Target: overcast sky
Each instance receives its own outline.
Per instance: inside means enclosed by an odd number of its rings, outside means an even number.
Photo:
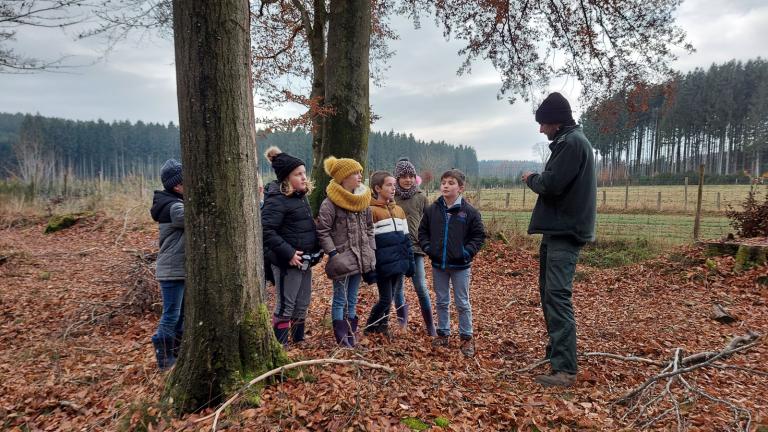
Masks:
[[[430,20],[424,19],[420,30],[414,30],[406,19],[394,22],[401,38],[390,45],[396,53],[385,76],[384,87],[371,87],[371,102],[374,112],[382,118],[373,125],[374,130],[412,133],[419,139],[472,145],[481,159],[537,159],[532,150],[533,144],[545,140],[533,118],[531,104],[519,101],[514,105],[496,98],[500,83],[498,75],[489,64],[475,64],[472,75],[458,77],[456,72],[462,60],[456,53],[461,44],[446,41]],[[98,119],[155,122],[178,122],[172,44],[159,38],[144,38],[119,45],[104,61],[65,72],[9,75],[0,75],[0,112],[38,112],[42,115],[84,120]],[[698,52],[683,55],[674,66],[683,71],[735,59],[768,58],[768,2],[761,0],[685,0],[678,12],[678,21]],[[62,55],[71,56],[68,63],[85,64],[93,63],[103,47],[96,41],[74,41],[72,37],[61,37],[59,30],[20,31],[14,49],[39,58],[54,58]],[[571,101],[577,116],[581,108],[578,103],[579,85],[572,79],[555,81],[548,90],[561,92]]]

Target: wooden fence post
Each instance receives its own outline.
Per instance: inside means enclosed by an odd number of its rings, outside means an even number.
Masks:
[[[657,197],[657,211],[660,211],[661,209],[661,198],[662,194],[661,191],[659,191]]]
[[[508,208],[510,203],[510,194],[508,191],[506,194],[506,200],[505,207]]]
[[[719,192],[717,192],[716,205],[718,211],[720,211],[721,207],[721,193]]]
[[[605,207],[606,205],[606,191],[604,188],[602,191],[602,206]]]
[[[523,190],[522,207],[524,209],[525,209],[526,195],[526,187],[524,187]]]
[[[630,178],[627,178],[626,180],[625,191],[625,196],[624,209],[626,210],[628,207],[628,200],[629,192]]]
[[[700,164],[699,169],[699,182],[698,189],[697,204],[694,225],[693,237],[696,242],[700,237],[700,225],[701,211],[703,191],[704,177],[704,164]]]
[[[688,189],[689,179],[686,175],[685,179],[684,194],[684,211],[687,211],[688,197]]]

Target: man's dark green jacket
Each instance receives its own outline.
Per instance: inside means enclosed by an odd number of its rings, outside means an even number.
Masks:
[[[596,201],[596,178],[593,148],[579,126],[565,126],[560,129],[549,146],[551,154],[542,173],[533,174],[527,178],[527,186],[539,195],[532,214],[528,230],[529,234],[539,233],[547,235],[558,235],[569,236],[580,242],[594,241],[595,235]]]

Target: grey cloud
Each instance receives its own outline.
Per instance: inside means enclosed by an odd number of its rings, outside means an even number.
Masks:
[[[390,45],[397,53],[390,61],[383,88],[371,87],[371,100],[374,110],[381,118],[373,127],[378,130],[412,133],[420,139],[475,146],[480,159],[537,159],[531,147],[543,139],[533,118],[534,104],[520,101],[513,105],[496,99],[501,79],[488,62],[475,63],[471,75],[457,76],[456,72],[463,60],[456,54],[463,44],[456,41],[446,41],[430,19],[422,20],[422,29],[416,30],[405,18],[396,18],[392,25],[401,37]],[[178,121],[172,43],[158,38],[137,38],[117,46],[105,62],[60,73],[5,75],[0,79],[0,112],[39,112],[44,115],[77,119],[138,120],[159,122]],[[745,60],[759,56],[768,57],[768,4],[763,0],[745,0],[734,2],[719,0],[685,0],[679,11],[679,23],[688,33],[698,52],[691,55],[683,55],[674,66],[684,71],[736,58]],[[99,55],[104,46],[97,40],[73,41],[74,28],[66,35],[57,30],[21,30],[15,49],[42,58],[54,58],[60,55],[75,55],[69,60],[74,64],[91,64]],[[573,79],[559,79],[552,82],[547,91],[560,91],[570,100],[576,117],[582,109],[577,98],[582,87]],[[297,107],[290,106],[273,113],[258,112],[258,115],[296,115]]]

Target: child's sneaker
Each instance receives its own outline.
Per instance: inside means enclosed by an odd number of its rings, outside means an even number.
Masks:
[[[475,356],[475,347],[474,340],[471,336],[467,338],[462,337],[461,340],[460,350],[464,356],[471,358]]]
[[[438,335],[433,339],[432,343],[432,347],[448,347],[449,345],[449,336],[445,335]]]

